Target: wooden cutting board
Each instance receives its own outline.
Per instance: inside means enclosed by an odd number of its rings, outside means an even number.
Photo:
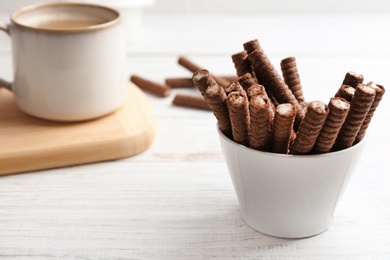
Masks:
[[[0,175],[4,175],[53,168],[117,159],[135,155],[147,149],[152,142],[155,136],[156,119],[152,109],[147,99],[141,90],[130,83],[130,93],[129,98],[125,104],[115,112],[103,117],[93,120],[75,123],[66,123],[46,121],[27,115],[17,108],[13,96],[8,90],[0,89]]]

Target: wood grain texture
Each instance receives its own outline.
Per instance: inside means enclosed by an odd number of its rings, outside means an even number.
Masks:
[[[59,167],[117,159],[132,156],[142,152],[149,147],[154,138],[156,123],[154,113],[146,97],[136,86],[131,84],[129,98],[123,106],[113,113],[98,119],[74,123],[51,122],[30,116],[18,109],[11,93],[3,90],[0,94],[0,175],[10,174]]]

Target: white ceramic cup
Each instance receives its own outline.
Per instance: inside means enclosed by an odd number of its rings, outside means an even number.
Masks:
[[[258,151],[236,143],[227,137],[218,129],[222,149],[236,194],[238,198],[241,216],[247,224],[256,230],[269,235],[287,238],[301,238],[316,235],[325,231],[331,226],[335,209],[344,191],[364,147],[365,139],[352,147],[341,151],[315,155],[287,155]]]
[[[116,110],[128,97],[128,80],[125,33],[122,27],[121,16],[116,10],[93,4],[69,3],[43,3],[22,8],[14,12],[11,16],[11,23],[6,26],[0,26],[0,29],[8,33],[11,39],[14,70],[14,78],[12,83],[0,79],[0,85],[12,91],[19,108],[29,114],[40,118],[59,121],[77,121],[90,119],[102,116]]]

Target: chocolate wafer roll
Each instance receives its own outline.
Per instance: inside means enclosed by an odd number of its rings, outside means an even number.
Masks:
[[[291,147],[295,140],[297,135],[297,133],[292,129],[289,142],[289,147]]]
[[[228,81],[229,82],[237,81],[238,79],[239,78],[235,75],[218,75],[218,77],[220,77]]]
[[[336,94],[335,93],[335,97],[339,97],[343,98],[348,101],[350,102],[351,101],[353,96],[355,92],[355,88],[352,87],[348,85],[342,85],[338,90]]]
[[[277,153],[282,153],[287,154],[288,152],[289,144],[292,131],[293,133],[293,129],[295,114],[295,109],[293,105],[289,103],[285,103],[277,106],[274,119],[273,125],[273,129],[271,147],[271,151]]]
[[[193,88],[194,86],[194,84],[192,78],[189,78],[179,77],[177,78],[166,78],[165,80],[166,84],[170,86],[172,88]]]
[[[272,135],[271,132],[273,117],[273,110],[270,103],[270,100],[266,97],[259,95],[257,95],[252,97],[249,108],[250,112],[250,125],[249,146],[252,148],[263,151],[268,151]]]
[[[214,85],[218,85],[214,78],[211,75],[208,70],[204,69],[200,69],[194,73],[192,79],[193,83],[202,95],[203,97],[208,87]]]
[[[246,51],[243,51],[236,53],[231,56],[234,66],[235,67],[237,76],[239,77],[246,74],[247,73],[252,73],[252,68],[250,63],[248,59],[247,58],[248,56]]]
[[[335,97],[330,99],[330,101],[328,105],[329,113],[314,146],[313,151],[315,153],[325,153],[330,152],[336,140],[338,134],[345,120],[347,115],[350,108],[350,103],[344,99],[339,97]]]
[[[201,70],[202,68],[198,65],[189,60],[188,58],[184,57],[180,56],[182,57],[179,57],[178,62],[179,64],[190,71],[190,72],[194,73],[197,71]],[[227,86],[230,82],[220,77],[213,75],[213,77],[218,84],[222,86]]]
[[[311,151],[315,144],[318,136],[324,124],[326,119],[329,112],[327,105],[322,102],[318,101],[312,101],[307,108],[307,112],[304,119],[299,127],[297,135],[291,147],[290,152],[292,154],[307,154]]]
[[[343,81],[342,85],[348,85],[354,88],[356,88],[358,85],[363,83],[364,79],[363,75],[359,74],[355,72],[349,71],[351,72],[347,72]]]
[[[246,73],[238,78],[238,80],[240,84],[243,88],[246,91],[248,88],[257,83],[257,80],[253,77],[251,73]]]
[[[175,105],[184,107],[200,109],[205,110],[211,110],[205,99],[201,96],[197,96],[180,94],[176,94],[172,102]]]
[[[253,39],[255,40],[251,40],[244,43],[243,45],[244,51],[245,49],[248,54],[249,54],[256,50],[260,50],[261,48],[260,44],[258,40],[259,39]]]
[[[222,86],[215,84],[209,86],[206,91],[204,96],[206,101],[210,108],[213,112],[218,122],[218,125],[220,129],[226,136],[231,137],[231,126],[229,114],[226,102],[227,98],[226,94]]]
[[[279,103],[276,99],[272,94],[267,92],[268,95],[274,106],[275,107],[276,107],[280,104]]]
[[[265,86],[276,99],[280,103],[289,103],[293,105],[296,111],[295,128],[297,129],[304,117],[304,111],[291,91],[288,87],[284,82],[274,67],[269,60],[265,53],[258,50],[254,50],[248,57],[255,71],[256,77],[260,78],[259,82],[263,82]]]
[[[166,78],[165,80],[166,84],[170,86],[172,88],[194,88],[195,86],[193,82],[192,78],[188,77],[172,77],[170,78]],[[222,76],[218,76],[230,82],[239,80],[238,79],[237,76],[231,75],[226,75]]]
[[[226,95],[228,95],[232,92],[239,91],[239,92],[244,94],[245,96],[246,94],[246,92],[245,91],[238,81],[234,81],[232,82],[224,88],[224,89],[226,93]]]
[[[361,127],[368,112],[369,111],[374,100],[376,91],[373,88],[363,84],[359,84],[356,89],[353,97],[350,103],[350,110],[344,123],[339,133],[333,148],[335,150],[339,150],[351,147],[352,146]]]
[[[376,84],[373,82],[368,82],[370,83],[366,84],[376,90],[375,97],[375,98],[371,106],[369,111],[366,116],[362,125],[359,131],[355,140],[355,144],[361,141],[365,135],[366,131],[377,108],[385,92],[384,86]]]
[[[302,89],[300,80],[300,76],[299,76],[295,57],[290,57],[283,59],[281,62],[281,68],[284,80],[284,81],[291,90],[293,94],[301,105],[305,104],[305,101]]]
[[[132,75],[130,78],[131,83],[132,82],[140,88],[158,96],[162,97],[166,97],[170,94],[170,90],[169,86],[160,84],[136,75]]]
[[[247,90],[247,94],[249,101],[250,101],[252,97],[259,95],[261,95],[261,97],[268,99],[268,98],[267,94],[263,85],[258,84],[254,84],[249,88]]]
[[[246,96],[242,92],[237,91],[231,92],[228,96],[227,101],[227,105],[228,109],[232,128],[233,140],[241,144],[246,145],[248,144],[249,128],[249,103]]]

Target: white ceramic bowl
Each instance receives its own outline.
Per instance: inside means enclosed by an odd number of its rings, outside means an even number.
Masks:
[[[316,155],[285,155],[258,151],[236,143],[227,137],[218,129],[222,149],[238,199],[241,215],[245,222],[254,229],[269,235],[287,238],[298,238],[307,237],[319,234],[327,230],[331,225],[335,208],[343,192],[356,165],[365,143],[365,139],[352,147],[341,151]]]

